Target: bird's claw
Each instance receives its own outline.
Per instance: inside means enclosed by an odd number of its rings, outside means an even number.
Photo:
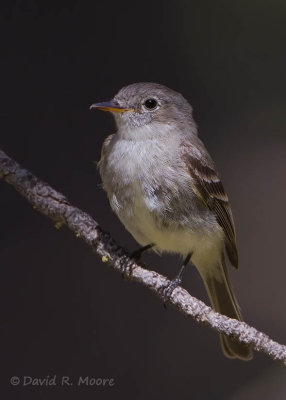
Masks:
[[[167,303],[170,299],[172,295],[174,290],[181,284],[181,280],[180,278],[176,278],[166,285],[163,285],[160,289],[160,294],[163,299],[164,304],[164,308],[167,308]]]

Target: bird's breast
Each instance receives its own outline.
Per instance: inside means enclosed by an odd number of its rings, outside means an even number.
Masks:
[[[108,150],[100,164],[100,171],[104,188],[107,192],[111,206],[127,229],[140,244],[157,243],[159,249],[174,251],[173,247],[178,249],[178,241],[185,249],[185,243],[189,242],[193,232],[212,229],[204,226],[204,214],[206,221],[213,221],[208,215],[209,211],[198,200],[192,188],[190,177],[178,156],[178,152],[174,147],[154,141],[136,142],[124,140],[117,140]],[[184,253],[183,249],[179,252]]]
[[[102,161],[100,163],[100,172],[104,188],[107,191],[112,208],[117,212],[121,209],[127,209],[131,212],[136,202],[150,196],[149,195],[160,183],[160,164],[165,163],[163,158],[156,162],[159,150],[155,143],[143,143],[124,140],[118,140],[113,144]]]

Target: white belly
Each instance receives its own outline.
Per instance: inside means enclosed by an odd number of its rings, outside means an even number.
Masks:
[[[223,245],[223,236],[221,228],[218,226],[216,230],[213,226],[194,230],[174,224],[167,227],[159,227],[150,210],[151,209],[148,198],[144,200],[140,194],[135,199],[132,212],[126,219],[126,213],[117,213],[120,219],[126,228],[140,245],[144,246],[153,243],[155,244],[155,250],[159,252],[167,252],[180,254],[185,257],[189,253],[193,254],[192,260],[195,265],[209,264],[208,260],[215,259],[219,256]]]
[[[126,228],[133,236],[138,243],[143,246],[154,243],[158,252],[165,252],[178,253],[185,256],[189,253],[193,253],[192,260],[212,257],[214,252],[220,252],[223,245],[223,234],[214,217],[205,206],[199,205],[195,194],[190,187],[190,177],[181,165],[172,163],[173,157],[168,158],[165,150],[160,154],[161,150],[160,145],[153,141],[143,146],[139,143],[125,143],[125,141],[118,141],[100,165],[100,170],[105,189],[108,195],[111,206]],[[170,211],[165,220],[163,220],[166,209]]]

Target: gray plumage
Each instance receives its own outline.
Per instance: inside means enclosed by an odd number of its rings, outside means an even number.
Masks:
[[[95,108],[99,108],[110,111],[114,114],[118,131],[105,140],[99,165],[100,174],[112,208],[126,228],[130,232],[140,245],[145,246],[151,243],[155,244],[154,250],[158,252],[178,253],[184,256],[192,252],[192,261],[202,277],[213,306],[218,311],[232,318],[241,319],[241,315],[231,288],[224,258],[225,249],[232,264],[238,267],[238,255],[236,245],[234,224],[228,199],[220,180],[214,163],[197,134],[197,128],[192,116],[192,108],[182,95],[162,85],[151,83],[136,83],[121,89],[111,102],[95,104]],[[224,352],[230,358],[250,359],[253,355],[250,348],[223,335],[221,339]]]

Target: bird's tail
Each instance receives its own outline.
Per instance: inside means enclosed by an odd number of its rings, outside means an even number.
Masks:
[[[242,317],[236,300],[232,290],[224,259],[224,256],[221,262],[214,270],[206,269],[200,271],[200,272],[205,284],[212,305],[216,311],[228,317],[242,321]],[[223,334],[220,334],[222,348],[225,355],[230,358],[238,358],[242,360],[248,360],[252,359],[252,350],[250,346],[241,343]],[[204,274],[203,271],[209,271]]]

